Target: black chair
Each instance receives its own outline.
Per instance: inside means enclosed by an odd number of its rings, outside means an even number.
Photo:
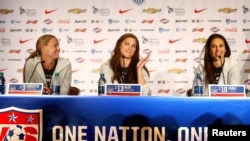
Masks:
[[[186,93],[187,96],[190,97],[192,96],[192,89],[188,89]]]
[[[71,86],[69,90],[68,95],[75,95],[76,96],[80,94],[80,89],[76,87],[72,86]]]

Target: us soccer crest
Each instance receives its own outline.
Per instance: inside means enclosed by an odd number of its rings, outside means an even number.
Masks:
[[[18,108],[14,107],[7,107],[9,108],[0,109],[0,141],[42,141],[42,109],[31,110]]]
[[[132,0],[135,4],[139,6],[145,2],[145,0]]]

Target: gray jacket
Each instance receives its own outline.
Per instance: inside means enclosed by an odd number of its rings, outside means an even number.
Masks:
[[[69,61],[66,59],[62,58],[58,58],[58,62],[53,75],[52,77],[52,81],[51,82],[53,81],[55,72],[58,72],[61,82],[61,86],[60,93],[64,95],[68,94],[69,89],[71,85],[72,73],[72,67],[70,61]],[[51,88],[51,86],[47,86],[47,84],[43,68],[41,64],[42,63],[39,63],[30,81],[30,83],[43,83],[44,85],[45,86]],[[32,58],[27,61],[25,65],[25,73],[24,75],[25,79],[25,83],[29,83],[28,82],[34,69],[36,64],[41,61],[41,57],[39,56],[34,57],[36,58]]]
[[[109,83],[113,83],[112,82],[111,80],[114,74],[111,68],[110,67],[110,60],[107,61],[101,65],[100,70],[100,72],[103,72],[106,80],[108,84]],[[149,77],[149,76],[145,70],[143,70],[143,74],[144,78],[147,83],[146,84],[142,86],[142,95],[145,96],[149,96],[150,94],[150,87],[148,83],[150,78]],[[118,84],[118,81],[116,80],[113,82],[116,84]]]
[[[223,68],[223,73],[221,73],[218,83],[218,84],[223,85],[224,83],[224,78],[225,80],[225,85],[240,85],[240,76],[239,67],[237,61],[233,59],[226,57],[225,58],[225,62]],[[199,64],[198,68],[201,72],[204,79],[205,74],[204,73],[204,63],[203,61]],[[203,96],[208,96],[208,85],[204,85],[204,92]],[[224,77],[223,75],[224,73]]]

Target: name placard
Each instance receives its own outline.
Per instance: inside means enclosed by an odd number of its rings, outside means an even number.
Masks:
[[[246,96],[245,91],[245,85],[222,85],[210,84],[209,87],[209,96],[212,97],[244,97]]]
[[[43,89],[43,83],[8,83],[7,85],[6,94],[27,94],[38,95],[42,95]]]
[[[142,92],[142,89],[140,84],[106,84],[105,87],[105,92],[106,96],[141,96]]]

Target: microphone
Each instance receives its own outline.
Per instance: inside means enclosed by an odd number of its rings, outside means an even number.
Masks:
[[[28,82],[29,84],[31,80],[31,78],[32,78],[35,71],[39,63],[43,64],[44,62],[45,64],[45,60],[43,60],[41,61],[36,63],[35,67]]]
[[[222,70],[223,80],[224,86],[226,84],[225,81],[224,70],[223,72],[224,63],[222,64],[222,62],[221,55],[217,56],[220,58],[221,65],[222,65]]]
[[[123,54],[122,57],[123,61],[122,66],[122,77],[121,82],[124,83],[126,73],[125,68],[125,58],[126,58]]]

